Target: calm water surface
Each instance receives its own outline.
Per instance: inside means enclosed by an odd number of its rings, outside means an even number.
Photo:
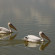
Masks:
[[[7,35],[0,35],[0,37],[3,36],[3,37],[7,37],[8,38],[1,39],[0,42],[0,55],[55,55],[55,1],[54,0],[50,1],[52,0],[0,0],[0,26],[4,26],[4,27],[8,28],[7,23],[10,22],[16,27],[18,31],[16,33],[14,30],[14,33]],[[39,36],[39,31],[42,31],[50,38],[51,42],[37,43],[25,42],[21,39],[24,37],[30,34]]]

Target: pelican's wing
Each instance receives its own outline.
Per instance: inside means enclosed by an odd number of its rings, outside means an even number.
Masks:
[[[34,40],[38,41],[39,39],[40,41],[40,38],[34,35],[28,35],[28,38]]]
[[[8,29],[4,27],[0,27],[0,31],[10,31]]]

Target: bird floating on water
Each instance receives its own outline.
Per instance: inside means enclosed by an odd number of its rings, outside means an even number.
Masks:
[[[51,40],[41,31],[40,30],[39,35],[41,37],[38,37],[34,35],[29,35],[24,37],[24,40],[27,41],[36,42],[41,41],[45,41],[44,38],[48,40],[49,41]]]
[[[0,34],[3,34],[12,33],[11,27],[12,28],[17,31],[17,30],[9,21],[8,23],[8,29],[4,27],[0,27]]]

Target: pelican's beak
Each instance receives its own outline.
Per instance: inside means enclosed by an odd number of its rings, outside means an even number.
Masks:
[[[12,28],[17,31],[17,30],[11,23],[9,24],[10,28]]]
[[[41,34],[42,38],[48,39],[46,40],[50,41],[50,39],[43,33]]]

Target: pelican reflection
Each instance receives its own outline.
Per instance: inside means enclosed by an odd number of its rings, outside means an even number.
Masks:
[[[7,34],[0,34],[0,40],[3,40],[8,38],[10,40],[14,39],[17,35],[17,33],[9,33]]]
[[[16,35],[17,37],[17,32],[16,34],[9,34],[5,35],[7,34],[1,35],[0,36],[4,36],[6,36],[2,38],[0,37],[0,39],[4,39],[3,40],[0,40],[0,46],[17,46],[15,45],[19,46],[20,44],[23,45],[25,46],[23,47],[28,47],[35,48],[39,47],[39,50],[42,51],[43,50],[49,45],[50,41],[46,42],[31,42],[25,41],[22,39],[15,39]],[[9,37],[10,38],[6,39],[5,38]]]
[[[0,34],[0,40],[4,39],[10,36],[12,34],[10,33],[8,34]]]
[[[38,43],[32,42],[27,42],[20,39],[21,40],[10,38],[12,39],[6,40],[0,40],[0,46],[17,46],[15,45],[19,46],[20,44],[23,45],[25,46],[23,47],[28,47],[31,48],[29,47],[34,48],[40,47],[39,48],[40,51],[46,50],[45,49],[49,44],[51,42],[36,42]],[[15,34],[15,36],[16,36],[16,35]]]
[[[49,45],[50,41],[46,42],[31,42],[25,41],[25,46],[30,47],[38,47],[39,45],[39,50],[42,51],[43,50]]]

